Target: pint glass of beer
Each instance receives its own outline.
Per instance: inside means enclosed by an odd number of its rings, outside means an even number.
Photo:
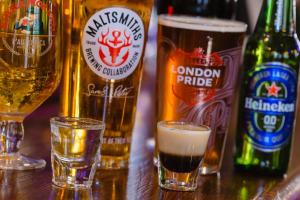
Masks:
[[[64,31],[63,35],[64,57],[64,69],[62,95],[60,110],[62,116],[80,117],[91,118],[105,122],[106,126],[103,139],[101,151],[101,168],[126,168],[128,164],[132,132],[135,118],[136,104],[140,82],[143,56],[152,6],[152,0],[91,0],[81,1],[67,0],[63,2],[63,21]]]
[[[224,20],[210,19],[180,16],[171,16],[159,15],[158,38],[157,88],[158,96],[157,106],[158,112],[157,121],[168,120],[186,121],[211,127],[211,134],[203,161],[200,168],[202,174],[218,173],[221,165],[225,141],[229,120],[235,85],[238,74],[242,47],[246,26],[244,23]]]

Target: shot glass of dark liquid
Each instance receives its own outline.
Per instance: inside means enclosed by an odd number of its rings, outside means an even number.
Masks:
[[[165,189],[183,191],[192,191],[196,190],[199,167],[204,154],[211,131],[209,127],[201,125],[197,125],[188,122],[166,121],[160,121],[157,125],[158,159],[158,164],[159,186]]]

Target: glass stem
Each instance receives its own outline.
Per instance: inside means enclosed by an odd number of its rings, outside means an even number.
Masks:
[[[19,151],[20,144],[23,139],[24,133],[23,123],[22,122],[12,121],[0,121],[0,154],[4,154],[9,153],[7,154],[16,153]]]

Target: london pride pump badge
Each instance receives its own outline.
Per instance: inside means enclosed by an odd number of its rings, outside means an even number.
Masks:
[[[174,95],[178,98],[182,100],[188,105],[192,107],[201,102],[205,102],[213,98],[216,94],[216,90],[222,87],[224,78],[225,70],[224,62],[217,52],[210,53],[206,54],[204,48],[194,48],[193,52],[186,52],[180,49],[176,49],[171,55],[168,64],[170,68],[168,73],[172,74],[172,90]]]

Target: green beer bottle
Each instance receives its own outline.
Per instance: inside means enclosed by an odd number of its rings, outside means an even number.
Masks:
[[[257,173],[281,175],[285,173],[288,167],[292,135],[293,131],[296,107],[297,88],[299,60],[299,46],[297,37],[295,33],[295,13],[294,11],[295,1],[291,0],[264,0],[262,9],[254,32],[248,41],[245,52],[243,64],[244,70],[243,83],[241,93],[239,119],[236,140],[235,166],[237,170],[250,171]]]

